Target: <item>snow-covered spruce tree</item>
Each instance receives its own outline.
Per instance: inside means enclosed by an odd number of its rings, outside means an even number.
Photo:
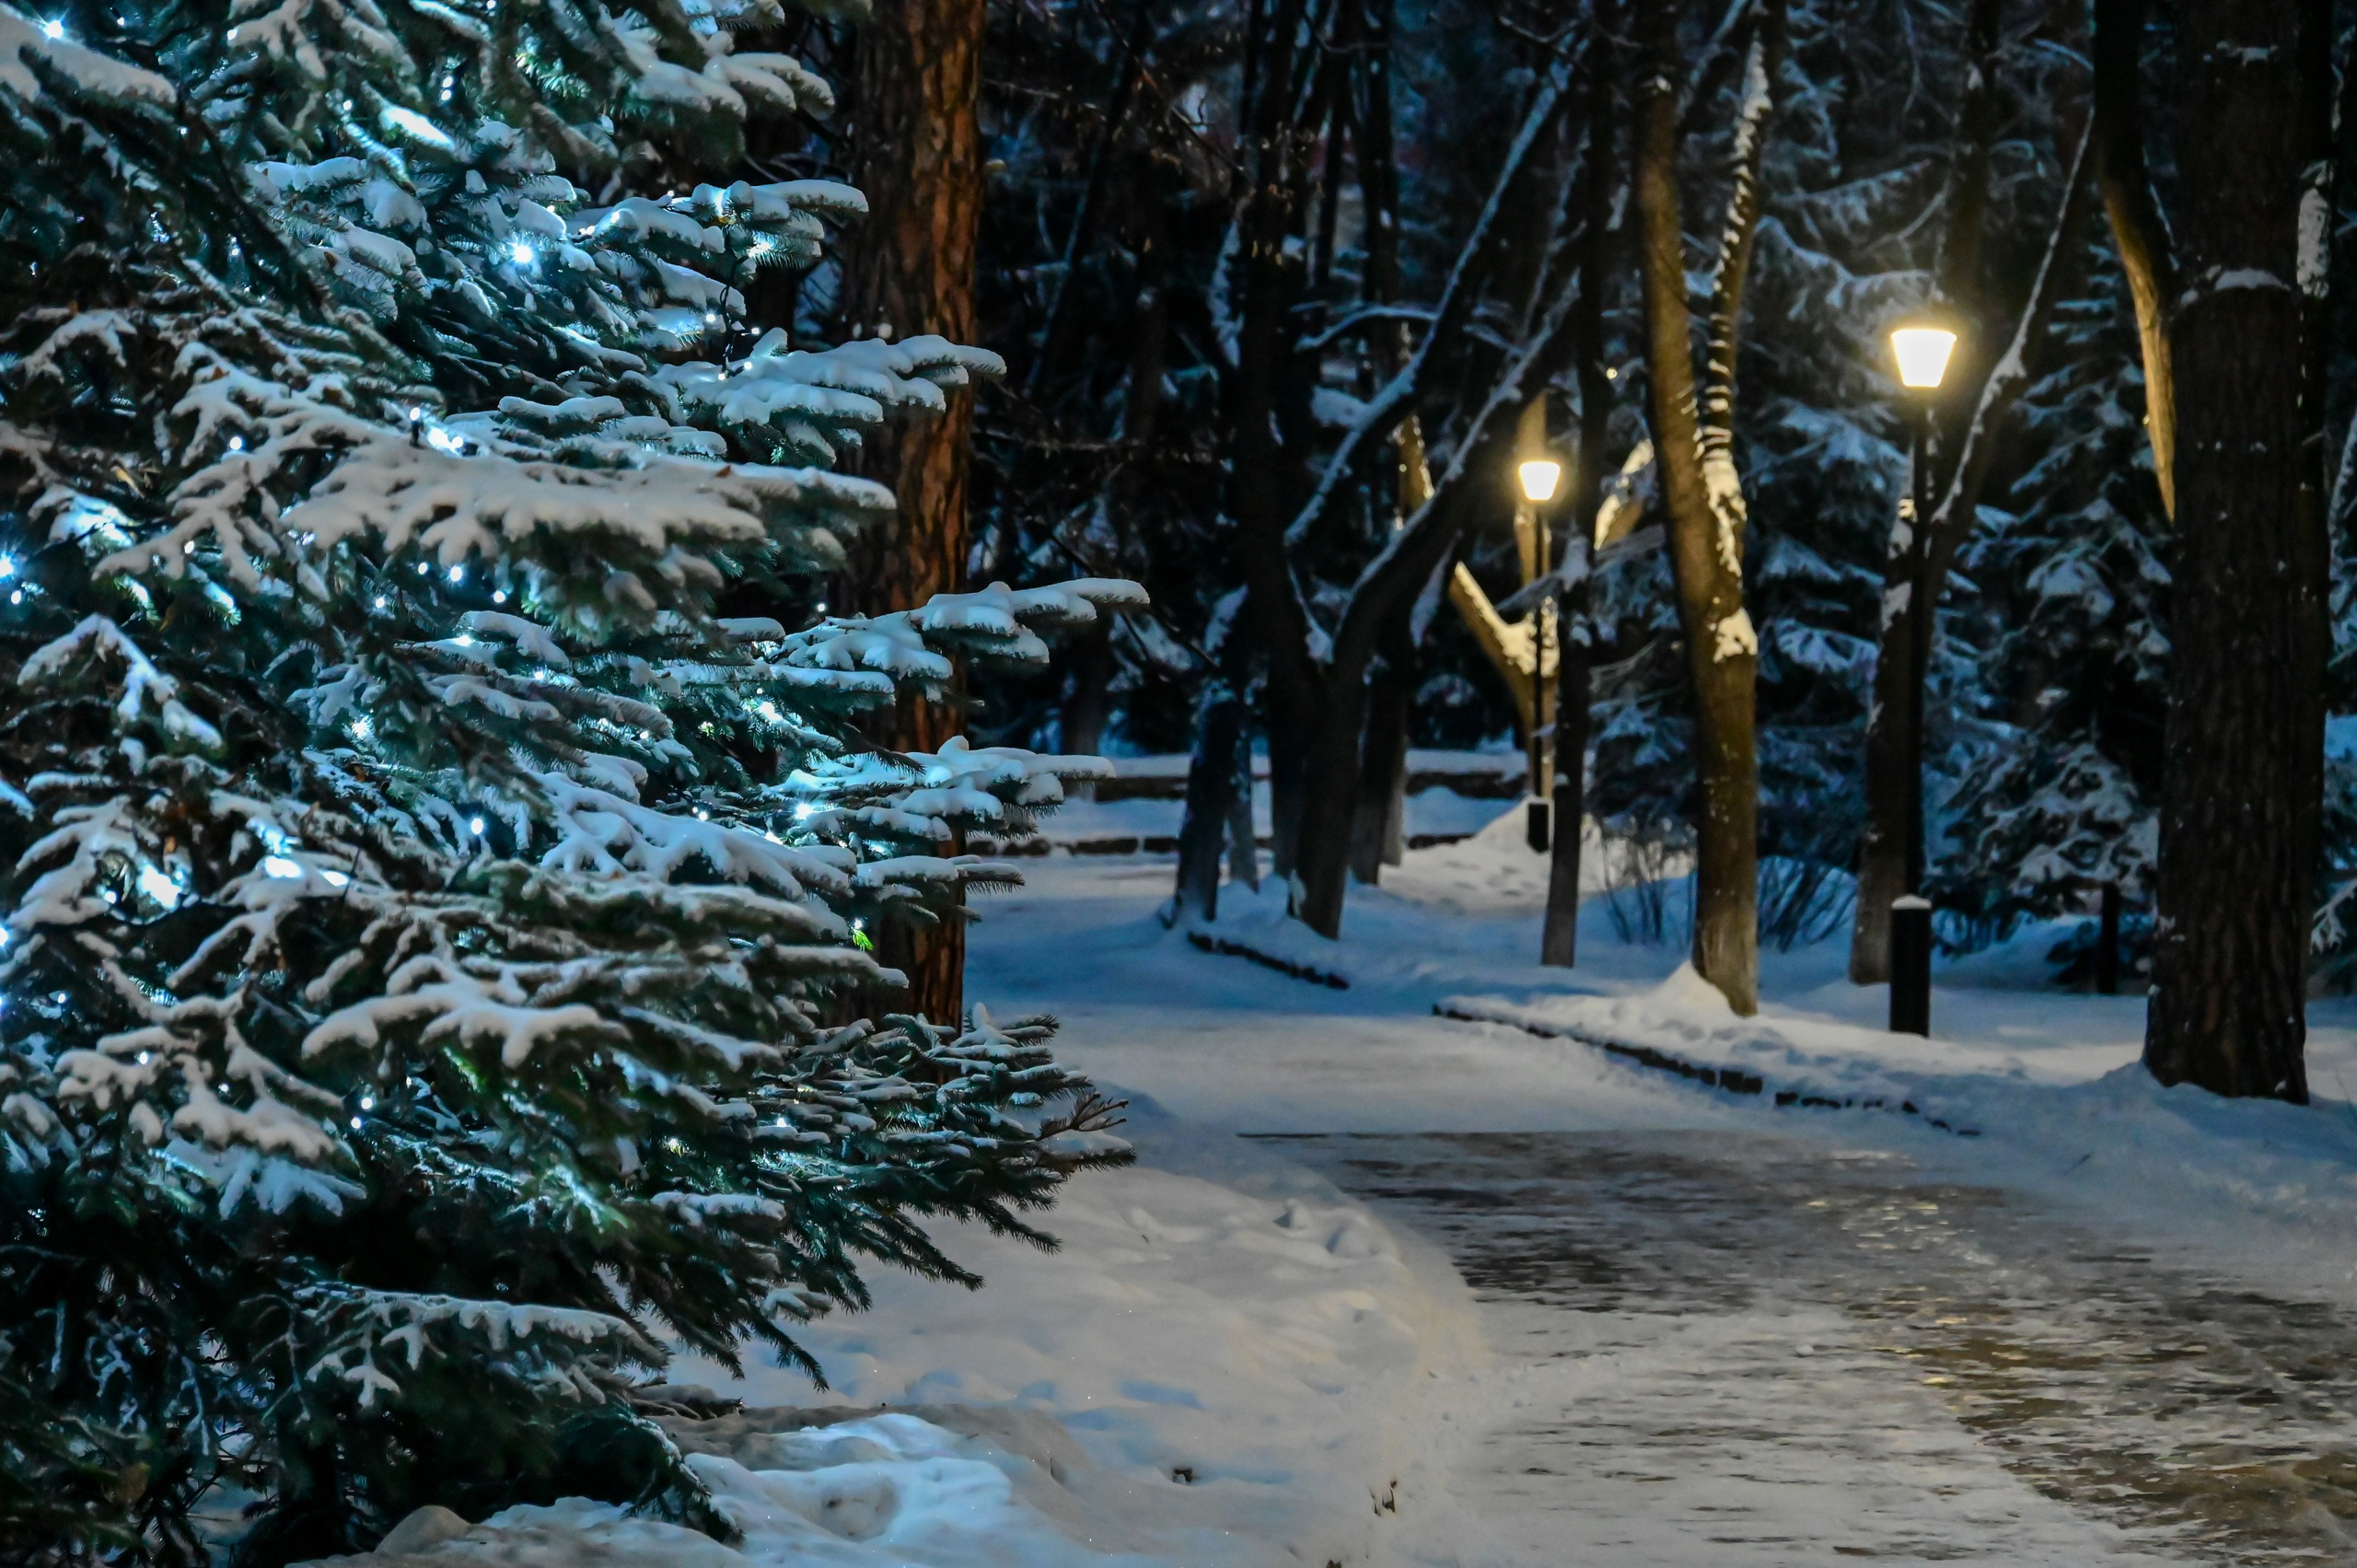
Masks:
[[[855,192],[807,183],[632,194],[641,173],[728,151],[748,108],[824,99],[790,60],[730,49],[759,13],[661,3],[620,12],[557,0],[292,0],[273,9],[166,0],[34,17],[0,6],[0,865],[9,866],[0,962],[0,1557],[193,1561],[192,1505],[252,1499],[239,1556],[257,1564],[365,1545],[422,1502],[480,1512],[564,1488],[630,1500],[727,1532],[634,1396],[673,1342],[726,1358],[749,1344],[809,1367],[790,1330],[811,1312],[864,1300],[860,1258],[965,1279],[917,1225],[929,1214],[1015,1230],[1074,1167],[1119,1156],[1085,1082],[1052,1062],[1047,1021],[846,1021],[849,990],[878,983],[861,923],[1013,873],[953,853],[963,828],[1020,821],[1090,763],[948,744],[935,756],[857,751],[853,717],[971,662],[1043,658],[1040,633],[1138,597],[1120,582],[946,596],[913,610],[802,625],[715,616],[715,591],[750,583],[788,611],[888,495],[826,465],[888,418],[932,410],[992,357],[934,339],[807,352],[740,328],[748,269],[807,263]]]
[[[2095,889],[2113,883],[2131,907],[2148,898],[2157,843],[2156,808],[2165,700],[2165,521],[2143,431],[2142,382],[2126,287],[2107,246],[2090,244],[2084,296],[2058,305],[2049,351],[2055,367],[2026,392],[2021,411],[2029,463],[1998,511],[1960,552],[1959,563],[1975,594],[1964,619],[1979,645],[1967,726],[1957,733],[1947,844],[1935,865],[1935,896],[1992,937],[2025,921],[2082,911]],[[2074,964],[2091,950],[2084,935],[2056,948],[2057,961]],[[2138,919],[2129,928],[2138,947],[2149,944],[2149,923]]]

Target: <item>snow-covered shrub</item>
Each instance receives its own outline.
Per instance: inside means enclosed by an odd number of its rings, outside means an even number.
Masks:
[[[740,283],[757,267],[807,264],[858,193],[808,181],[636,194],[635,179],[732,155],[749,111],[824,103],[826,87],[785,57],[733,50],[757,9],[694,1],[625,10],[486,0],[202,0],[29,17],[0,4],[0,865],[8,871],[0,945],[0,1557],[192,1561],[203,1548],[191,1511],[253,1499],[241,1560],[261,1564],[366,1544],[412,1505],[441,1501],[470,1514],[595,1476],[628,1500],[721,1527],[632,1394],[676,1342],[726,1358],[749,1345],[807,1366],[793,1324],[863,1295],[862,1258],[964,1279],[916,1221],[948,1214],[1014,1231],[1076,1166],[1119,1156],[1086,1084],[1051,1058],[1046,1020],[847,1020],[847,995],[882,983],[862,926],[1015,874],[955,852],[965,828],[1016,829],[1099,762],[989,749],[901,756],[860,749],[854,718],[970,663],[1043,659],[1046,635],[1141,596],[1113,580],[955,595],[891,613],[812,618],[807,584],[890,494],[827,467],[884,420],[935,411],[993,357],[931,337],[810,350],[746,328]],[[722,617],[723,588],[772,605],[769,617]]]

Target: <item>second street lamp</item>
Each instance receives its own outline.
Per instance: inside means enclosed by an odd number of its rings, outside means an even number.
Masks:
[[[1535,854],[1550,849],[1551,830],[1547,739],[1547,659],[1556,611],[1551,597],[1531,610],[1529,765],[1532,797],[1527,810],[1527,843]],[[1527,527],[1526,580],[1542,576],[1550,570],[1550,548],[1544,507],[1555,498],[1562,477],[1562,465],[1543,450],[1527,447],[1515,470],[1527,523],[1518,517],[1517,527]],[[1538,432],[1543,440],[1543,424]]]
[[[1905,891],[1890,911],[1890,1030],[1929,1036],[1933,908],[1924,894],[1927,861],[1924,788],[1926,695],[1935,610],[1931,590],[1931,516],[1929,444],[1932,411],[1957,340],[1957,332],[1943,318],[1921,317],[1902,321],[1888,334],[1911,425],[1910,487],[1907,573],[1913,677],[1904,687],[1906,705],[1902,726],[1907,757],[1900,780],[1905,795]]]

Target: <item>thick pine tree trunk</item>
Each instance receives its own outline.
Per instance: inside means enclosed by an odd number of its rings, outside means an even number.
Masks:
[[[984,21],[983,0],[879,0],[857,43],[854,71],[853,173],[872,209],[848,245],[846,317],[857,335],[901,338],[932,331],[963,343],[975,336],[973,289],[982,185],[978,104]],[[862,469],[892,486],[900,502],[898,516],[853,539],[838,603],[868,613],[915,607],[936,593],[961,588],[968,544],[968,477],[972,400],[961,395],[938,419],[895,424],[871,439]],[[909,973],[911,1008],[943,1023],[962,1018],[965,923],[961,908],[931,930],[879,933],[879,947]],[[902,703],[878,741],[898,749],[935,750],[957,728],[956,718],[941,703]]]
[[[2310,756],[2321,746],[2314,692],[2322,677],[2309,622],[2317,614],[2303,524],[2302,298],[2299,287],[2301,0],[2185,0],[2177,9],[2185,285],[2168,325],[2177,389],[2177,523],[2173,560],[2171,695],[2162,809],[2154,977],[2144,1062],[2162,1083],[2191,1082],[2221,1094],[2305,1100],[2304,1004],[2316,838]]]

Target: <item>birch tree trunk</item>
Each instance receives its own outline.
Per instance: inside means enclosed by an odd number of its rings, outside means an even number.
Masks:
[[[852,236],[847,261],[847,315],[857,333],[901,338],[930,331],[964,343],[975,336],[973,289],[982,185],[978,108],[984,20],[983,0],[878,0],[855,48],[853,150],[855,179],[870,203],[870,215]],[[842,603],[869,613],[911,608],[961,586],[968,542],[968,481],[972,400],[957,397],[942,418],[893,424],[872,438],[863,470],[895,489],[899,513],[851,540]],[[911,984],[910,1006],[940,1022],[961,1019],[965,929],[960,909],[937,927],[919,930],[895,925],[877,934],[880,959],[905,971]],[[904,701],[879,741],[899,749],[935,750],[956,728],[955,716],[935,703]]]
[[[1758,641],[1743,602],[1742,557],[1745,503],[1731,452],[1735,377],[1744,285],[1759,210],[1758,168],[1782,36],[1782,6],[1767,0],[1753,7],[1735,141],[1734,186],[1714,264],[1706,376],[1698,388],[1691,356],[1682,219],[1678,187],[1676,7],[1661,4],[1644,6],[1646,61],[1637,108],[1634,182],[1639,220],[1652,420],[1681,622],[1696,701],[1695,753],[1701,804],[1696,859],[1693,965],[1742,1015],[1758,1007],[1756,672]]]
[[[2185,0],[2177,8],[2184,285],[2167,326],[2177,386],[2171,689],[2160,834],[2154,979],[2143,1060],[2161,1083],[2193,1082],[2220,1094],[2307,1100],[2304,1057],[2306,940],[2315,889],[2315,803],[2308,788],[2318,668],[2303,519],[2303,297],[2299,285],[2302,165],[2300,51],[2328,48],[2328,40],[2302,38],[2302,0]]]

